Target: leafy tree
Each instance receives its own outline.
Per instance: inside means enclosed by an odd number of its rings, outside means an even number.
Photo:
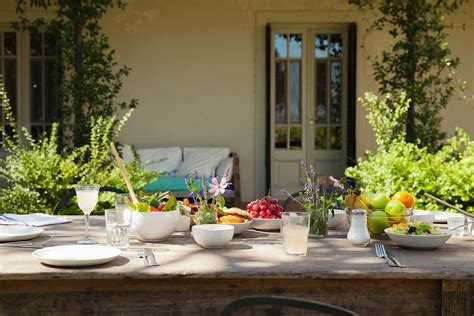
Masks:
[[[136,107],[138,100],[134,98],[127,102],[117,102],[117,96],[123,86],[122,78],[128,75],[130,70],[127,66],[118,66],[114,59],[114,50],[110,48],[107,37],[102,32],[100,21],[108,9],[115,7],[124,9],[127,4],[122,0],[16,0],[16,10],[19,16],[19,21],[12,23],[13,28],[20,30],[27,30],[33,33],[43,31],[50,33],[56,38],[58,53],[57,60],[61,75],[60,94],[60,102],[61,116],[64,128],[63,132],[66,144],[70,146],[80,146],[88,142],[90,135],[92,117],[113,117],[116,110]],[[51,18],[39,18],[30,20],[25,12],[26,8],[33,8],[54,11],[55,15]]]
[[[349,3],[357,5],[361,9],[367,9],[381,13],[375,19],[369,30],[379,30],[388,31],[395,41],[390,50],[383,51],[380,57],[374,59],[373,64],[374,76],[379,85],[379,93],[384,94],[391,93],[396,95],[406,92],[407,98],[411,100],[406,116],[406,141],[415,142],[418,138],[420,146],[426,146],[432,151],[436,150],[446,136],[440,129],[441,118],[439,114],[440,110],[446,107],[456,88],[457,84],[453,83],[452,73],[459,64],[459,58],[451,56],[451,52],[447,44],[447,38],[445,16],[455,12],[465,0],[381,0],[373,1],[365,0],[349,0]],[[461,83],[459,87],[463,88],[465,83]]]

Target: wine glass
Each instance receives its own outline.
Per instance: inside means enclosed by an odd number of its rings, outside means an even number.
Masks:
[[[80,209],[82,210],[85,215],[85,227],[86,225],[85,235],[84,239],[78,241],[79,244],[96,244],[97,242],[89,237],[89,217],[91,213],[95,207],[97,203],[100,186],[95,184],[91,185],[75,185],[74,187],[76,192],[78,204]]]

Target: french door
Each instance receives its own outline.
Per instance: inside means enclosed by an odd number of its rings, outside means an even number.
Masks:
[[[303,27],[271,26],[270,73],[270,155],[271,189],[274,195],[278,196],[282,188],[292,193],[300,189],[300,180],[302,173],[300,161],[313,165],[318,176],[342,176],[347,163],[347,52],[348,32],[346,26],[322,27]]]

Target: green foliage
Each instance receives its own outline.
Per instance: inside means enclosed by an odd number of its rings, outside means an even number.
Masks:
[[[117,7],[121,9],[126,8],[123,0],[99,0],[89,1],[67,0],[16,0],[19,17],[19,22],[12,23],[13,28],[19,30],[27,30],[33,33],[44,31],[50,33],[57,41],[57,60],[61,76],[60,83],[60,101],[64,140],[70,147],[83,145],[89,142],[91,127],[90,117],[103,117],[112,118],[117,109],[134,108],[137,104],[137,100],[133,99],[128,102],[120,102],[116,100],[123,85],[122,78],[128,76],[130,69],[125,66],[119,67],[114,60],[114,50],[110,48],[107,37],[103,33],[99,22],[109,8]],[[52,18],[38,18],[30,20],[25,12],[27,7],[56,13]]]
[[[400,141],[405,138],[406,132],[404,121],[404,117],[409,107],[410,100],[406,99],[406,94],[402,93],[397,100],[392,100],[392,96],[389,94],[386,95],[384,100],[379,101],[377,96],[370,92],[371,93],[365,93],[363,98],[359,98],[359,101],[366,110],[367,114],[366,117],[373,128],[378,146],[385,149],[389,147],[393,141]]]
[[[115,139],[130,115],[130,111],[117,125],[114,118],[105,118],[101,117],[92,119],[89,143],[80,147],[76,147],[69,151],[61,150],[58,144],[58,124],[54,124],[49,135],[44,134],[41,139],[35,140],[26,128],[22,129],[21,137],[15,127],[15,123],[1,79],[0,80],[0,98],[2,102],[2,108],[13,129],[12,133],[6,134],[4,128],[0,126],[0,131],[4,137],[4,149],[9,155],[0,161],[0,178],[7,182],[6,186],[0,188],[0,210],[15,213],[26,213],[36,211],[50,213],[61,198],[71,191],[75,183],[94,183],[104,186],[110,186],[126,190],[126,186],[110,152],[109,147],[111,140]],[[125,164],[126,169],[134,188],[139,189],[157,177],[157,173],[144,170],[144,165],[135,159]],[[112,194],[100,194],[97,210],[112,206]],[[73,200],[68,207],[68,212],[81,213]],[[22,136],[26,141],[21,141]]]
[[[420,148],[414,144],[401,140],[396,141],[386,148],[381,148],[375,153],[367,152],[367,159],[359,158],[357,166],[346,169],[346,175],[353,178],[362,183],[365,192],[383,192],[391,195],[401,190],[408,191],[416,196],[415,205],[417,209],[441,209],[440,205],[423,195],[425,192],[436,196],[467,211],[474,212],[474,142],[466,132],[458,128],[455,136],[449,139],[446,145],[435,153],[429,153],[426,147]]]
[[[453,84],[453,73],[459,63],[459,58],[451,58],[451,52],[448,47],[445,16],[456,11],[463,4],[463,0],[432,1],[428,0],[380,0],[376,1],[360,0],[349,0],[350,3],[358,5],[362,9],[369,9],[371,15],[376,17],[370,29],[388,32],[395,41],[390,50],[383,51],[381,55],[373,60],[374,76],[379,85],[379,92],[384,95],[390,93],[398,95],[405,91],[411,101],[406,116],[406,139],[410,142],[419,142],[420,147],[427,146],[430,151],[435,151],[440,145],[446,136],[440,129],[441,118],[439,114],[440,110],[446,107],[456,88],[464,88],[465,83]]]

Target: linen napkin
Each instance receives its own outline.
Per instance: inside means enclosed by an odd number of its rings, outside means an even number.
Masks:
[[[17,225],[36,226],[34,227],[66,223],[71,221],[70,219],[63,217],[53,216],[46,214],[41,213],[25,214],[16,214],[0,213],[0,225]]]

